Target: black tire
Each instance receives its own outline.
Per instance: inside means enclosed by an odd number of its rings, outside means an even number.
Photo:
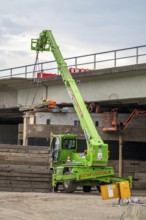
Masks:
[[[86,192],[91,192],[91,186],[85,185],[83,187],[83,192],[88,193]]]
[[[65,180],[63,183],[63,187],[64,191],[68,193],[72,193],[76,190],[77,186],[77,183],[75,181],[71,180]],[[63,173],[66,175],[70,173],[68,172]]]
[[[99,184],[97,187],[97,191],[100,193],[101,193],[101,189]]]
[[[56,186],[54,188],[54,192],[57,192],[58,191],[59,183],[56,183]]]

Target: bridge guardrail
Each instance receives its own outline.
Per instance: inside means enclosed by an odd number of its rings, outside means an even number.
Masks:
[[[111,67],[115,67],[136,64],[145,63],[146,61],[146,45],[140,45],[142,46],[131,47],[122,49],[106,51],[97,53],[67,58],[64,60],[67,62],[68,68],[74,68],[77,73],[79,69],[94,70],[102,69]],[[4,69],[0,69],[0,79],[5,78],[21,77],[24,78],[36,78],[39,71],[41,73],[46,72],[51,73],[55,73],[59,74],[59,72],[57,68],[55,60],[52,61],[42,62],[41,63],[33,64]]]

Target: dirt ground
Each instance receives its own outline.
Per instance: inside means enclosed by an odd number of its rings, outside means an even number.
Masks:
[[[97,192],[90,193],[84,194],[86,193],[78,192],[73,194],[57,193],[20,193],[0,192],[0,220],[87,220],[85,219],[92,220],[108,220],[120,220],[127,206],[125,200],[123,206],[117,206],[118,199],[103,201]],[[146,197],[141,197],[141,202],[146,202]]]

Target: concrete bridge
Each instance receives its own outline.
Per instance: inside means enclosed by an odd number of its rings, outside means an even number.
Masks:
[[[71,58],[67,58],[68,68],[71,68],[77,72],[72,74],[77,83],[84,100],[88,102],[95,102],[101,105],[114,106],[125,105],[146,106],[146,91],[145,87],[146,77],[146,45],[141,46],[110,51]],[[18,116],[18,107],[42,102],[42,98],[48,98],[56,100],[57,103],[65,102],[70,103],[70,99],[65,88],[56,66],[56,61],[50,61],[38,64],[37,66],[31,65],[16,67],[8,69],[0,70],[0,116],[4,117],[5,113],[7,114],[15,111]],[[38,78],[38,72],[42,73],[46,72],[57,73],[57,75],[48,77],[47,78],[41,77]],[[41,67],[38,71],[38,66]],[[2,110],[5,109],[5,112]]]
[[[132,65],[121,67],[108,68],[100,70],[94,70],[82,73],[75,73],[73,76],[76,81],[77,81],[79,89],[85,101],[92,102],[92,101],[100,103],[108,103],[106,104],[115,103],[113,104],[137,103],[140,105],[146,105],[146,64],[135,64],[137,65]],[[40,103],[42,100],[42,98],[48,98],[56,100],[58,104],[64,102],[70,103],[70,99],[60,76],[52,76],[54,77],[43,78],[35,80],[22,78],[0,79],[0,109],[7,108],[11,108],[19,106],[29,105],[33,103]]]

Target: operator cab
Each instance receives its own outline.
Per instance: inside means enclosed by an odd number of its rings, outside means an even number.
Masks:
[[[53,138],[51,144],[52,160],[53,163],[66,163],[68,155],[69,156],[71,157],[74,152],[75,154],[77,145],[76,135],[68,134],[63,135],[63,134],[61,135],[53,135]]]

